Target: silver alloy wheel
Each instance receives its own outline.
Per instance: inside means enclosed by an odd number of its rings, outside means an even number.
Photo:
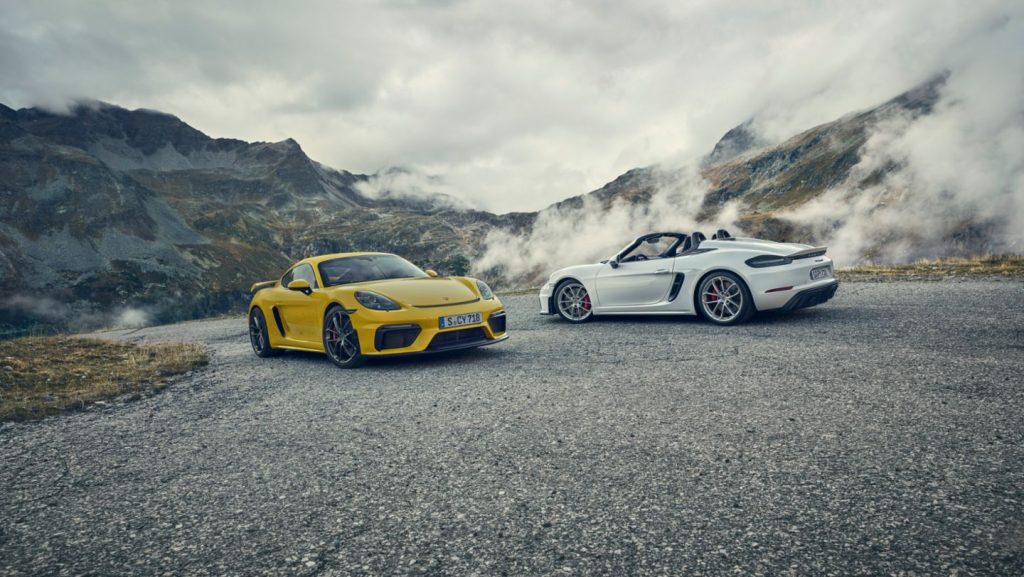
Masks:
[[[325,333],[325,343],[327,351],[334,361],[340,364],[351,363],[359,354],[358,337],[349,317],[340,311],[333,311],[328,318]]]
[[[583,285],[577,282],[571,282],[563,285],[559,290],[556,299],[557,306],[561,314],[566,318],[573,321],[582,321],[588,318],[592,313],[592,304],[588,293]]]
[[[263,315],[257,310],[250,315],[249,332],[252,347],[258,356],[265,351],[267,345],[266,338],[266,334],[264,330],[264,325],[261,321]]]
[[[703,284],[703,290],[701,296],[701,301],[704,313],[709,317],[718,322],[730,322],[740,315],[743,310],[743,291],[737,282],[727,276],[715,276]]]

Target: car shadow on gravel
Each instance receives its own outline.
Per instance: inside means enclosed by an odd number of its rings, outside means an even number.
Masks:
[[[476,348],[425,354],[389,357],[367,359],[364,368],[393,368],[404,367],[417,368],[442,364],[463,363],[467,364],[478,363],[487,363],[505,354],[500,343],[493,345]]]
[[[589,323],[610,324],[682,325],[695,325],[711,327],[716,326],[695,315],[610,315],[596,317]],[[808,308],[795,311],[776,311],[758,312],[747,321],[744,325],[779,325],[809,322],[819,322],[826,318],[834,316],[834,311],[815,308]],[[551,318],[550,322],[560,324],[569,325],[560,318]]]
[[[648,324],[677,324],[702,323],[701,319],[695,316],[689,315],[667,315],[663,316],[647,315],[608,315],[606,316],[596,316],[590,321],[575,326],[580,327],[584,327],[588,325],[596,325],[633,324],[637,323]],[[573,325],[556,316],[547,318],[547,322],[553,325],[560,326],[573,327]]]
[[[808,308],[795,311],[769,311],[756,313],[746,324],[753,325],[781,325],[812,322],[821,322],[834,317],[833,311],[815,308]]]
[[[443,364],[462,363],[488,363],[506,353],[499,349],[500,343],[495,345],[470,349],[423,354],[374,358],[367,358],[364,366],[352,370],[369,370],[401,367],[406,368],[421,368]],[[273,361],[279,361],[283,360],[320,365],[328,368],[333,366],[331,362],[326,355],[319,353],[287,350]]]

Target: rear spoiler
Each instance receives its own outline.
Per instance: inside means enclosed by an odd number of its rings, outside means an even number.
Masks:
[[[255,294],[261,290],[273,287],[278,281],[264,281],[262,282],[257,282],[251,286],[250,291],[253,294]]]
[[[824,256],[828,248],[823,246],[821,247],[814,247],[798,251],[794,253],[785,256],[791,259],[799,259]]]

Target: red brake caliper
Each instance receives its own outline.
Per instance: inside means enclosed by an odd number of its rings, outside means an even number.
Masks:
[[[583,309],[588,312],[591,308],[591,304],[589,296],[589,294],[586,294],[583,299]]]
[[[711,303],[717,302],[718,298],[717,297],[717,293],[716,289],[712,286],[711,297]]]

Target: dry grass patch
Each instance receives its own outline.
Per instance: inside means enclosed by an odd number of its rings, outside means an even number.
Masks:
[[[862,281],[909,280],[942,280],[956,278],[1009,278],[1024,279],[1024,256],[1016,255],[995,255],[966,258],[953,258],[934,260],[924,260],[913,263],[897,265],[866,265],[837,269],[836,273],[839,280]]]
[[[72,408],[77,408],[98,400],[128,393],[158,390],[166,386],[167,377],[187,372],[208,363],[208,354],[203,346],[192,343],[164,343],[144,345],[65,336],[33,337],[0,341],[0,420],[34,418]]]

